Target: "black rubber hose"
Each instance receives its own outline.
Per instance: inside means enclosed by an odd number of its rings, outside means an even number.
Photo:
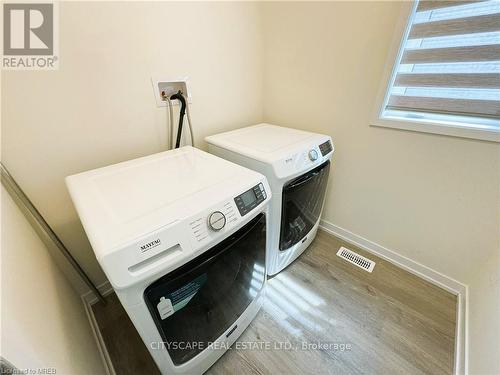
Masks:
[[[181,107],[180,111],[178,128],[176,141],[175,148],[179,148],[180,146],[181,138],[182,134],[183,120],[185,114],[186,108],[186,102],[184,96],[183,96],[181,91],[179,91],[175,94],[173,94],[170,98],[170,100],[179,100],[181,103]]]

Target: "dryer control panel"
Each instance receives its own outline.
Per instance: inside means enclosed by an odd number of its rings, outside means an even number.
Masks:
[[[331,140],[326,137],[321,137],[323,138],[313,140],[309,143],[303,145],[301,149],[281,159],[267,163],[272,165],[272,174],[278,179],[288,180],[291,176],[295,176],[323,163],[327,160],[331,159],[334,151],[334,147]]]

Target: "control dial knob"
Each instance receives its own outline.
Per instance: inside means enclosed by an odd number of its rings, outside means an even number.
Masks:
[[[225,215],[221,212],[220,211],[216,211],[212,213],[211,213],[208,218],[208,225],[211,230],[215,231],[219,231],[224,227],[226,223],[226,219]]]
[[[318,158],[318,154],[316,150],[313,149],[309,151],[308,156],[311,161],[316,161]]]

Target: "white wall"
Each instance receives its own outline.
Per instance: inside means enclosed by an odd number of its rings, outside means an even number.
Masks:
[[[97,283],[105,280],[83,231],[66,190],[63,179],[67,175],[160,151],[165,148],[165,108],[156,108],[151,81],[151,74],[162,74],[168,77],[189,76],[193,100],[192,115],[198,143],[206,136],[234,126],[252,124],[262,121],[262,98],[261,33],[259,5],[254,3],[130,2],[60,2],[60,70],[51,72],[31,71],[2,71],[2,159],[18,182],[56,231]]]
[[[104,374],[105,372],[80,296],[71,286],[54,262],[46,248],[8,194],[2,186],[1,191],[1,292],[1,355],[19,369],[55,368],[58,374]]]
[[[470,282],[469,287],[469,327],[470,343],[469,348],[470,354],[469,369],[469,373],[475,375],[500,374],[500,258],[500,251],[490,257],[478,270]]]
[[[327,2],[301,3],[277,2],[265,4],[264,19],[265,51],[264,119],[269,122],[330,134],[336,147],[336,152],[324,214],[325,220],[382,245],[459,281],[466,283],[470,274],[494,252],[499,250],[500,146],[494,143],[389,129],[370,127],[370,118],[393,36],[393,31],[400,16],[401,2]]]

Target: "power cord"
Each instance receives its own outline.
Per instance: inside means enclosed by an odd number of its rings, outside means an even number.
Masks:
[[[177,135],[175,144],[175,148],[179,148],[180,146],[182,134],[183,125],[184,117],[186,109],[186,101],[180,90],[177,93],[170,96],[170,100],[178,100],[181,104],[179,115],[179,120],[178,124]]]

